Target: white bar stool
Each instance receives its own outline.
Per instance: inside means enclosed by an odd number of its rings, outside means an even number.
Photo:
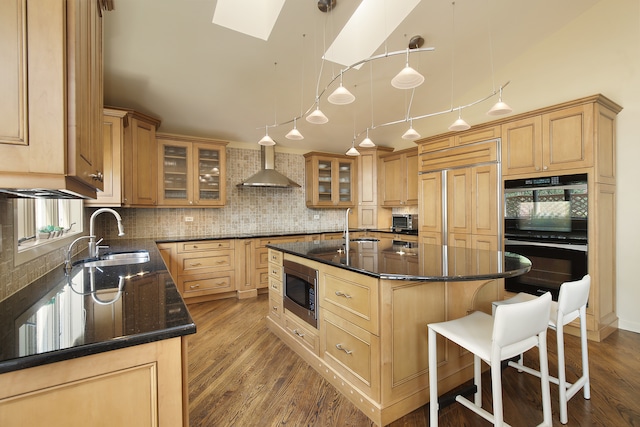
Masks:
[[[588,360],[588,352],[586,326],[586,308],[590,287],[590,277],[587,273],[581,280],[563,283],[560,288],[558,302],[552,302],[548,327],[556,330],[558,361],[558,377],[549,377],[550,381],[559,386],[560,422],[565,425],[568,421],[567,403],[582,387],[584,399],[590,399],[590,386]],[[577,318],[579,318],[580,327],[582,374],[573,384],[566,381],[566,369],[565,364],[563,327]],[[508,300],[492,302],[493,309],[501,305],[521,302],[537,298],[536,296],[524,293],[520,293]],[[528,367],[524,366],[522,354],[517,362],[509,362],[509,366],[536,376],[540,377],[540,372]]]
[[[541,382],[543,417],[542,425],[551,426],[552,422],[547,356],[547,327],[550,310],[551,295],[548,293],[533,300],[519,303],[498,306],[493,317],[482,312],[474,312],[459,319],[428,325],[428,344],[430,400],[430,427],[438,426],[437,355],[437,347],[436,338],[438,333],[474,354],[474,384],[477,388],[473,402],[460,395],[456,396],[455,400],[497,426],[508,426],[503,420],[501,362],[523,353],[537,345],[539,349],[541,372]],[[493,399],[493,415],[482,408],[481,373],[481,359],[491,366],[492,395]]]

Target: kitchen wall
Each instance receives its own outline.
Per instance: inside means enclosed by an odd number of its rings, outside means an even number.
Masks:
[[[123,238],[148,238],[155,239],[181,237],[197,237],[236,236],[270,233],[286,233],[332,231],[341,231],[344,223],[344,209],[308,209],[305,204],[304,179],[305,158],[300,154],[276,152],[275,169],[302,186],[292,189],[260,188],[237,188],[236,185],[259,170],[261,166],[260,150],[252,149],[227,147],[227,205],[222,208],[191,209],[187,208],[163,208],[153,209],[119,208],[126,234]],[[64,248],[52,252],[33,261],[14,267],[14,219],[12,199],[0,198],[0,287],[0,300],[7,297],[63,263],[65,254]],[[106,240],[118,239],[116,222],[110,214],[102,214],[96,220],[96,234]],[[86,208],[86,219],[96,209]],[[193,217],[193,222],[185,222],[186,216]]]
[[[0,199],[0,270],[0,300],[1,300],[11,295],[64,262],[65,254],[64,248],[53,251],[41,257],[34,260],[15,267],[14,264],[14,205],[13,200],[2,196]]]
[[[172,208],[150,209],[118,209],[122,216],[127,238],[150,238],[238,236],[271,233],[286,233],[332,231],[342,229],[344,221],[344,209],[308,209],[305,204],[304,178],[305,174],[305,160],[303,155],[276,151],[275,162],[275,169],[302,186],[298,188],[289,189],[277,188],[239,188],[235,186],[261,169],[260,150],[254,149],[227,147],[227,202],[224,208]],[[117,235],[117,225],[111,216],[101,214],[99,224],[104,236],[114,239]],[[193,222],[186,222],[184,217],[193,217]],[[314,215],[318,215],[320,219],[313,219]]]

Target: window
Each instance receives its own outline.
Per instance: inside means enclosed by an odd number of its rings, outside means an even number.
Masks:
[[[36,199],[24,198],[22,199],[14,199],[14,225],[16,242],[15,263],[17,265],[35,258],[70,243],[72,237],[76,237],[83,232],[83,200],[67,199]]]

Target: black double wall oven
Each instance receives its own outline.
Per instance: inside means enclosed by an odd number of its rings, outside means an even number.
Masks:
[[[505,279],[505,290],[513,292],[524,292],[537,295],[550,291],[555,301],[558,297],[560,285],[567,281],[580,280],[588,271],[588,191],[586,174],[576,174],[525,179],[506,180],[504,184],[505,250],[525,256],[532,261],[532,268],[529,273],[521,276]]]

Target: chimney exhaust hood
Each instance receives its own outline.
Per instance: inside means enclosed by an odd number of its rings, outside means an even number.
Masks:
[[[249,187],[264,187],[287,188],[293,188],[300,187],[300,185],[278,172],[274,169],[275,161],[275,149],[271,146],[261,146],[261,170],[236,186],[240,188]]]

